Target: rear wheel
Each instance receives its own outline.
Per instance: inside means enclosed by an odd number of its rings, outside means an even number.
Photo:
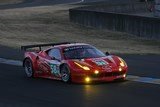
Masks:
[[[69,67],[67,65],[63,65],[61,68],[61,78],[63,82],[71,82],[71,77]]]
[[[32,62],[30,59],[26,59],[24,62],[25,74],[26,72],[27,77],[33,77],[33,72],[34,74]]]

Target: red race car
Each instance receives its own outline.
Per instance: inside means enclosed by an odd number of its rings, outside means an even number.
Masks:
[[[101,81],[105,82],[106,81],[123,80],[126,78],[126,74],[128,69],[126,62],[121,58],[117,56],[113,55],[110,55],[107,51],[106,54],[105,54],[99,50],[95,48],[95,47],[88,44],[82,43],[74,43],[67,42],[63,43],[45,44],[34,45],[22,46],[21,49],[25,51],[23,65],[25,69],[25,72],[28,77],[39,77],[52,79],[61,80],[65,82],[87,83],[95,82],[97,81]],[[37,48],[35,47],[40,48],[37,50],[29,50],[29,48]],[[45,49],[40,49],[45,46]]]

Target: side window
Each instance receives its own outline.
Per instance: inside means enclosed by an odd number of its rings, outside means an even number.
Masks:
[[[48,53],[49,56],[51,57],[55,57],[57,59],[61,60],[61,54],[59,49],[51,49]]]

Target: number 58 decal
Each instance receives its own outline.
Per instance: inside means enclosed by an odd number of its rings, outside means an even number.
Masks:
[[[55,64],[49,64],[51,69],[51,73],[55,75],[55,76],[59,76],[60,74],[59,70],[59,66],[58,66]]]

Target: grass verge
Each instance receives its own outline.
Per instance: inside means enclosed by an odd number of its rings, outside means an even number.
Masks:
[[[22,45],[44,43],[56,42],[69,41],[83,42],[91,44],[95,46],[104,51],[108,51],[112,53],[129,54],[160,54],[160,41],[156,40],[148,40],[143,38],[139,38],[132,35],[126,33],[116,32],[110,31],[105,29],[101,30],[93,28],[85,27],[71,23],[69,20],[69,16],[68,9],[76,7],[78,7],[78,5],[57,5],[53,6],[50,6],[32,7],[13,9],[4,10],[0,10],[0,44],[5,45],[11,47],[18,48]]]

